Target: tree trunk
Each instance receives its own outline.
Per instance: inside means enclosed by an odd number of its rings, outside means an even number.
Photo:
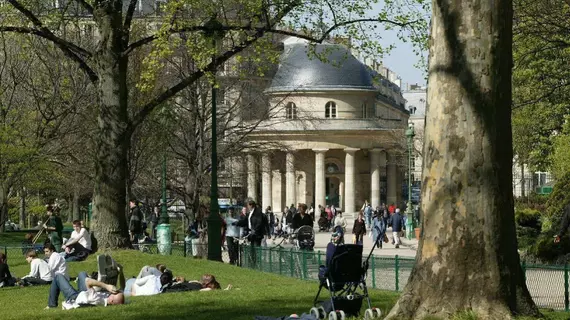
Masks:
[[[26,189],[22,188],[20,195],[19,215],[19,219],[20,227],[21,229],[25,229],[27,227],[26,224]]]
[[[80,203],[79,205],[80,195],[79,189],[77,186],[74,190],[72,204],[73,202],[73,207],[72,214],[73,220],[81,220],[80,213]]]
[[[526,183],[525,174],[524,163],[522,163],[520,164],[521,176],[521,196],[524,197],[526,196]]]
[[[70,196],[66,199],[69,204],[69,208],[67,211],[67,223],[72,223],[73,219],[74,204],[73,199],[73,195],[68,195]]]
[[[406,288],[387,319],[422,319],[428,316],[447,318],[458,312],[472,310],[482,319],[505,319],[517,315],[540,315],[527,290],[518,255],[514,220],[512,182],[511,90],[512,46],[512,0],[478,1],[435,0],[433,4],[432,28],[430,46],[428,106],[425,129],[422,194],[422,233],[415,264]]]
[[[122,35],[122,1],[98,1],[94,13],[94,17],[99,27],[100,39],[95,58],[96,64],[95,68],[99,76],[98,91],[98,130],[95,142],[96,146],[95,181],[93,213],[93,222],[92,226],[100,248],[126,248],[131,247],[128,233],[125,210],[126,206],[126,192],[125,184],[128,169],[127,156],[130,138],[127,131],[128,120],[127,105],[128,101],[127,78],[127,70],[128,60],[122,53],[124,45]]]
[[[5,231],[5,224],[8,219],[8,187],[4,186],[0,186],[0,233]]]

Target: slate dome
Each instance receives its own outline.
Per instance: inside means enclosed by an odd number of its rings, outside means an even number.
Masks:
[[[372,77],[369,68],[355,58],[345,46],[332,44],[318,44],[314,46],[314,53],[307,44],[297,43],[285,46],[278,69],[269,88],[265,91],[269,93],[300,91],[329,91],[336,90],[377,91]]]

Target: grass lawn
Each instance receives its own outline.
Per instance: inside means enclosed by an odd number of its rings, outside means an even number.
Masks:
[[[235,290],[225,291],[172,293],[147,297],[131,297],[127,305],[78,309],[69,311],[59,309],[43,310],[47,303],[49,287],[7,288],[0,289],[1,319],[33,319],[39,317],[49,319],[193,319],[252,319],[256,315],[281,316],[297,313],[308,312],[318,288],[317,282],[298,280],[267,273],[261,273],[224,264],[173,256],[165,256],[144,254],[137,251],[116,251],[111,255],[124,266],[126,278],[137,275],[142,266],[164,263],[177,275],[183,275],[189,280],[198,278],[205,273],[213,273],[224,288],[230,282]],[[370,289],[373,305],[382,309],[384,313],[393,305],[398,297],[397,293]],[[17,276],[23,276],[29,272],[29,267],[23,258],[13,255],[8,259],[12,273]],[[96,271],[94,256],[85,261],[69,263],[71,276],[75,276],[81,271]],[[547,319],[560,320],[570,318],[570,314],[546,312]],[[476,319],[460,317],[466,319]]]

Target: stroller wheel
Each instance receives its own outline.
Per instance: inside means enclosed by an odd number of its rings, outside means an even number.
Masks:
[[[331,320],[341,320],[338,317],[337,312],[335,311],[331,311],[329,314],[329,315],[328,319]]]
[[[316,318],[317,319],[321,319],[320,314],[320,312],[318,308],[314,307],[313,306],[310,310],[310,315]]]
[[[366,309],[364,315],[364,319],[366,320],[370,320],[374,319],[374,314],[373,309]]]
[[[378,308],[373,308],[371,309],[373,313],[373,315],[374,317],[379,318],[382,316],[382,311]]]
[[[319,314],[318,319],[326,319],[326,312],[323,306],[319,306],[318,308]]]

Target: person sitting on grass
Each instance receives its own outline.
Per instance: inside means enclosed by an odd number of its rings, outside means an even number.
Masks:
[[[65,257],[66,261],[81,261],[86,259],[91,252],[91,240],[90,233],[82,225],[81,220],[73,220],[73,226],[74,230],[71,234],[70,238],[62,247],[66,254]]]
[[[29,250],[26,255],[26,261],[30,264],[31,270],[29,274],[20,279],[19,284],[21,286],[40,285],[44,285],[51,284],[53,278],[52,273],[49,266],[47,262],[39,258],[34,250]]]
[[[4,287],[13,286],[14,286],[15,282],[16,282],[14,278],[12,276],[9,270],[9,267],[6,260],[7,259],[5,254],[4,253],[0,253],[0,288]]]
[[[61,255],[56,252],[54,245],[50,243],[45,246],[44,249],[45,256],[49,259],[48,264],[52,273],[54,280],[57,274],[64,276],[68,280],[70,279],[67,268],[67,265],[65,260]]]
[[[54,308],[58,306],[58,299],[61,291],[66,299],[62,306],[64,310],[77,308],[83,305],[101,306],[124,304],[124,294],[119,291],[115,286],[111,285],[89,278],[86,272],[80,272],[77,279],[78,290],[74,289],[68,280],[61,274],[57,274],[51,285],[48,300],[48,305],[45,309]],[[97,290],[99,288],[104,290]]]

